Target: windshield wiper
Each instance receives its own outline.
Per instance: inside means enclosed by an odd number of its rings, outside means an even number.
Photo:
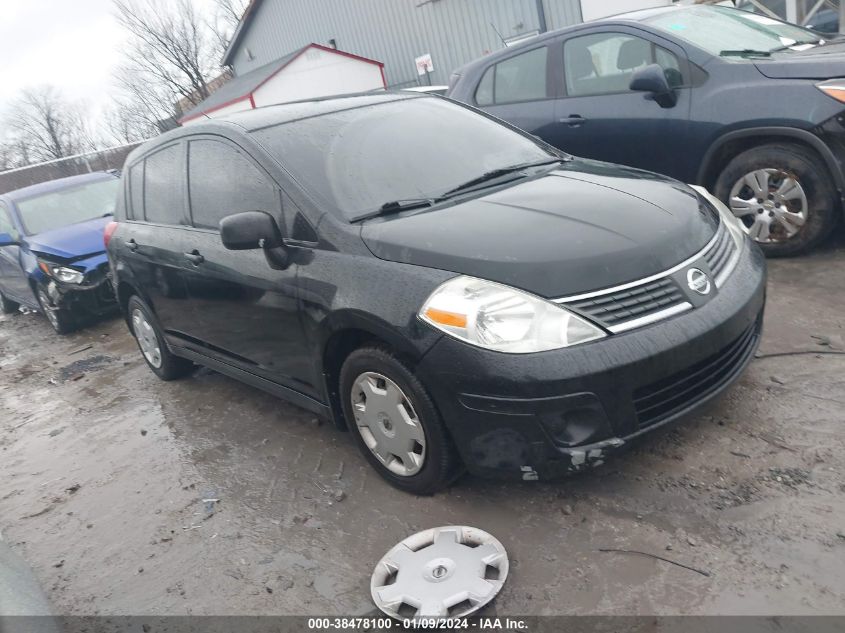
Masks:
[[[466,191],[475,187],[497,179],[506,175],[534,167],[538,167],[548,165],[564,162],[563,158],[549,159],[539,161],[526,163],[495,169],[485,173],[478,177],[464,183],[442,194],[442,197],[448,197],[458,193]]]
[[[384,203],[378,210],[354,217],[351,221],[355,222],[376,217],[384,216],[420,208],[426,208],[434,205],[443,200],[441,197],[430,197],[428,198],[416,198],[397,200]]]
[[[737,50],[724,50],[720,51],[719,56],[745,56],[770,57],[771,53],[768,51],[762,51],[751,49],[741,49]]]

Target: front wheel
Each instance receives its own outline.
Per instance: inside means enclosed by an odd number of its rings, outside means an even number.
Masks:
[[[58,334],[63,335],[72,332],[75,328],[75,323],[72,316],[68,310],[55,306],[49,297],[44,287],[38,286],[36,290],[36,296],[42,312],[48,320],[49,323]]]
[[[5,314],[11,314],[18,311],[20,307],[19,303],[9,300],[0,290],[0,310]]]
[[[745,151],[731,160],[719,176],[714,187],[714,192],[742,222],[749,236],[757,242],[767,256],[789,256],[806,252],[830,234],[836,223],[837,209],[834,192],[826,165],[813,151],[796,144],[784,143],[764,145]]]
[[[373,467],[392,485],[404,491],[419,494],[432,494],[446,487],[460,474],[462,467],[459,457],[431,398],[422,384],[405,363],[387,350],[379,347],[366,347],[354,351],[344,362],[340,375],[340,390],[344,415],[360,450]]]

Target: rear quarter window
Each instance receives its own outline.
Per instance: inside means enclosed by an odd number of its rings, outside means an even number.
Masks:
[[[133,165],[129,170],[128,174],[129,188],[129,204],[126,211],[127,219],[144,219],[143,197],[144,177],[144,161],[142,160]]]

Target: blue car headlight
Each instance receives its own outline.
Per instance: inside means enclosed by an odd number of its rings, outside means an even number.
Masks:
[[[81,284],[84,279],[84,273],[78,270],[68,267],[55,264],[49,262],[39,261],[39,268],[50,277],[61,283],[72,284]]]

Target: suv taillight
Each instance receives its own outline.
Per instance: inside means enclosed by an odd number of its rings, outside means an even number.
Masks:
[[[103,238],[104,244],[107,249],[112,236],[118,226],[118,222],[112,221],[105,226]]]

